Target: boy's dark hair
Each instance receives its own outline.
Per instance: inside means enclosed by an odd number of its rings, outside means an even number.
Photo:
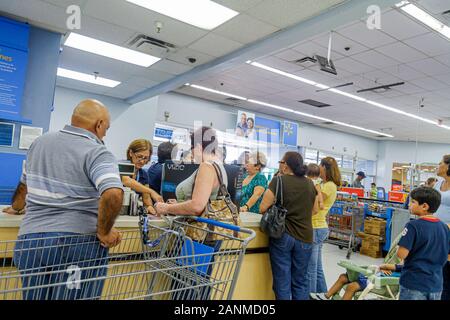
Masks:
[[[410,194],[410,198],[416,201],[421,205],[425,203],[428,204],[429,208],[428,212],[431,213],[435,213],[438,209],[441,203],[441,194],[436,190],[432,188],[423,186],[425,187],[419,187],[413,190]]]
[[[307,171],[306,175],[309,177],[319,177],[320,175],[320,166],[316,164],[312,163],[309,163],[307,167]]]
[[[158,147],[157,153],[158,157],[158,161],[159,163],[163,163],[168,160],[172,160],[172,154],[173,150],[177,145],[170,142],[162,142]]]
[[[376,183],[371,183],[372,188],[374,185],[376,188]]]

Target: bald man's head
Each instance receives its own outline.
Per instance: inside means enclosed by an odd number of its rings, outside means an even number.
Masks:
[[[107,108],[99,101],[92,99],[88,99],[80,102],[75,108],[73,112],[71,122],[72,126],[73,126],[85,129],[93,133],[101,140],[105,136],[110,124],[110,116]]]

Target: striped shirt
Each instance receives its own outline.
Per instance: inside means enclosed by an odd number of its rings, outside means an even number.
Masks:
[[[21,182],[27,185],[26,212],[20,228],[19,235],[35,233],[50,232],[96,233],[97,225],[99,198],[104,191],[111,188],[124,189],[119,175],[117,162],[114,156],[94,134],[84,129],[67,125],[63,130],[55,133],[48,133],[36,139],[29,149],[24,173],[21,178]]]

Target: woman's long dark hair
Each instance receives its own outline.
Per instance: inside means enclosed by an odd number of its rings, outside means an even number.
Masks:
[[[320,165],[324,167],[325,171],[326,181],[331,181],[335,183],[337,187],[341,186],[341,176],[340,172],[339,167],[336,160],[332,157],[326,157],[321,160]]]
[[[296,176],[301,177],[305,176],[305,175],[307,171],[307,167],[304,163],[303,157],[298,152],[290,151],[286,152],[283,158],[286,164],[293,172]]]
[[[443,162],[449,166],[447,172],[446,171],[447,176],[450,176],[450,154],[448,155],[444,155],[443,158]]]

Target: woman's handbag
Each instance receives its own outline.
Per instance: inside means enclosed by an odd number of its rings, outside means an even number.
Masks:
[[[220,185],[218,195],[220,195],[217,200],[209,200],[204,212],[200,217],[211,219],[229,224],[240,225],[239,212],[237,206],[232,201],[226,185],[224,183],[222,173],[220,169],[216,163],[212,163],[218,177]],[[224,238],[216,233],[221,233],[238,237],[238,233],[234,231],[216,226],[212,226],[202,222],[192,221],[185,234],[196,241],[206,241],[221,240]],[[210,232],[205,231],[207,228]],[[195,185],[193,187],[194,190]]]
[[[277,182],[275,198],[276,200],[274,204],[263,214],[260,224],[260,230],[267,235],[272,238],[278,239],[282,237],[282,236],[285,231],[285,219],[287,214],[287,210],[283,206],[283,188],[282,177],[278,176],[277,178]]]

